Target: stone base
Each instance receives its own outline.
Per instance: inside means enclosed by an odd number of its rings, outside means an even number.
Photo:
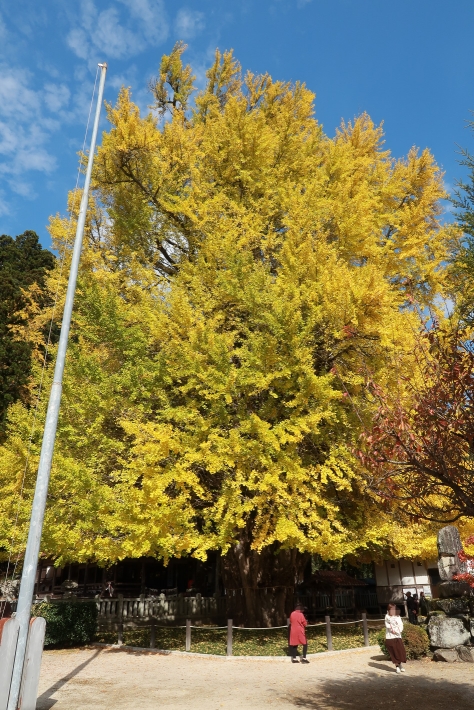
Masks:
[[[439,586],[439,595],[441,599],[454,598],[465,596],[469,596],[471,589],[469,584],[465,582],[451,581],[442,582]]]
[[[444,649],[440,648],[435,651],[433,656],[433,660],[438,661],[453,663],[458,661],[458,655],[455,649]]]
[[[430,639],[431,646],[435,648],[454,648],[469,643],[470,637],[470,632],[466,629],[462,620],[458,618],[452,618],[445,616],[431,616],[429,620],[427,629]]]
[[[461,646],[456,648],[458,655],[459,661],[463,662],[474,663],[474,648],[466,646]]]
[[[444,617],[446,616],[446,612],[436,609],[432,609],[428,614],[427,618],[427,622],[433,617]],[[435,604],[438,601],[436,600]]]
[[[459,597],[455,598],[446,598],[433,600],[432,605],[433,610],[440,610],[450,616],[455,616],[469,614],[470,608],[469,600],[465,597]]]
[[[440,648],[435,651],[433,655],[433,660],[438,661],[451,663],[458,662],[474,663],[474,648],[465,646],[459,646],[455,648]]]

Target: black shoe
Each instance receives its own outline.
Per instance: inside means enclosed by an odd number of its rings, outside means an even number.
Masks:
[[[308,659],[306,658],[302,658],[301,661],[301,663],[308,664],[310,663]]]
[[[292,658],[292,663],[299,663],[299,662],[296,658]]]

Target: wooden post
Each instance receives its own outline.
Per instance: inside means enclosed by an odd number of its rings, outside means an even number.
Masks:
[[[218,551],[216,554],[215,581],[215,585],[214,583],[215,589],[215,595],[219,597],[220,591],[219,585],[220,565],[220,554]]]
[[[233,631],[233,621],[232,619],[228,619],[227,626],[227,657],[232,656],[232,651]]]
[[[86,596],[87,590],[87,580],[88,566],[88,562],[86,562],[84,572],[83,594],[84,598]]]
[[[365,646],[369,646],[369,636],[368,631],[367,616],[366,612],[363,612],[362,615],[363,628],[364,640],[364,644]]]
[[[327,643],[328,651],[332,651],[333,650],[332,637],[331,627],[330,616],[325,616],[326,627]]]
[[[145,594],[146,586],[146,558],[142,558],[141,564],[140,577],[140,594],[143,595]]]
[[[150,639],[150,648],[154,649],[156,646],[156,631],[155,620],[153,619],[151,620]]]
[[[35,710],[36,707],[40,675],[40,671],[46,625],[45,619],[40,617],[30,619],[30,626],[21,685],[19,706],[24,710]]]
[[[18,621],[14,618],[0,619],[0,639],[1,643],[0,648],[0,710],[6,710],[7,706],[16,648],[19,629]]]
[[[123,645],[123,623],[120,621],[118,624],[118,644],[119,646]]]
[[[186,652],[190,652],[191,650],[191,619],[186,619],[186,635],[185,648]]]
[[[292,655],[290,653],[290,639],[291,627],[290,618],[287,618],[287,632],[288,650],[288,655]]]

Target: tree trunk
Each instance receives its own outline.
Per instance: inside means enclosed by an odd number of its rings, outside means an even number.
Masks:
[[[295,587],[302,579],[305,566],[309,559],[309,554],[301,553],[296,550],[279,550],[277,545],[272,545],[259,553],[251,549],[249,537],[244,532],[238,544],[234,545],[221,560],[222,578],[226,592],[228,617],[233,619],[235,625],[243,625],[249,627],[267,627],[284,625],[293,608]]]

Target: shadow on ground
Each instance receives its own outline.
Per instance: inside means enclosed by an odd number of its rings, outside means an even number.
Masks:
[[[384,663],[368,663],[372,667],[383,670],[383,674],[369,671],[344,678],[319,681],[317,690],[313,692],[297,693],[287,700],[292,702],[295,707],[310,710],[386,710],[390,708],[399,708],[405,710],[473,710],[473,683],[442,678],[434,679],[423,674],[423,669],[417,664],[411,664],[407,673],[398,675],[388,662]]]
[[[38,697],[37,702],[37,710],[49,710],[56,704],[57,700],[51,697],[54,693],[61,689],[64,685],[77,675],[96,658],[101,651],[99,648],[91,657],[81,664],[79,665],[69,673],[55,683]]]

